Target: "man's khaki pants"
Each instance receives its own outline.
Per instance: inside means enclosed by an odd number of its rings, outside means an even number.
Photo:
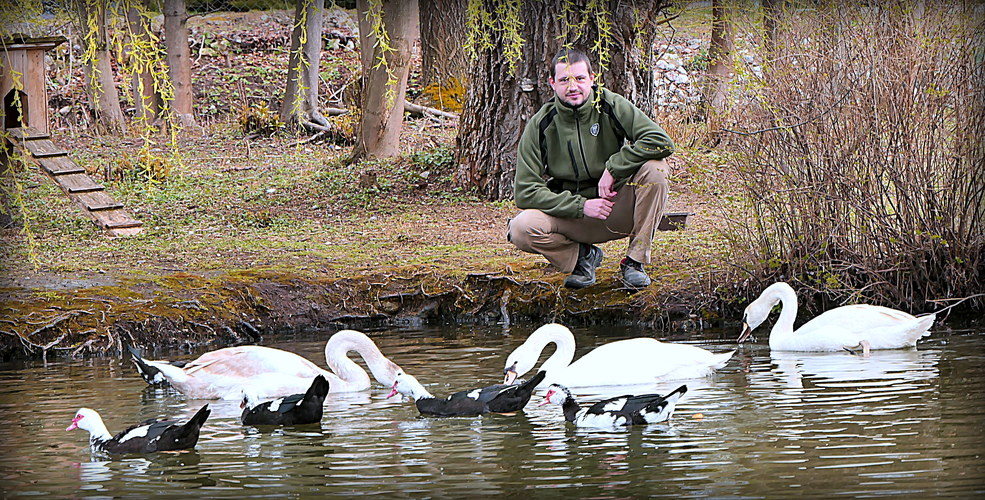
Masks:
[[[670,170],[666,160],[652,160],[645,163],[631,179],[617,191],[612,212],[605,221],[589,217],[577,218],[561,218],[548,215],[538,209],[525,209],[509,222],[509,240],[522,251],[544,255],[549,262],[561,272],[570,273],[574,270],[579,254],[579,243],[594,244],[629,237],[627,256],[638,262],[649,264],[651,260],[651,244],[656,227],[662,216],[667,202],[669,185],[668,180]]]

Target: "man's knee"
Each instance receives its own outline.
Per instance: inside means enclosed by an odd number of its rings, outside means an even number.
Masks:
[[[638,185],[658,185],[666,188],[669,184],[670,168],[669,163],[665,160],[650,160],[643,164],[637,174],[635,180]]]
[[[528,209],[522,211],[508,222],[508,240],[522,250],[528,251],[532,251],[532,244],[536,239],[540,238],[549,233],[550,221],[549,216],[538,210]]]

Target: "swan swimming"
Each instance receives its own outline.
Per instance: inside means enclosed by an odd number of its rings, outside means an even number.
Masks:
[[[563,325],[553,323],[542,326],[532,333],[528,339],[508,356],[504,371],[507,384],[532,369],[546,346],[551,343],[556,344],[556,350],[538,369],[547,372],[547,376],[537,387],[541,388],[556,383],[569,387],[581,387],[648,384],[660,381],[696,378],[703,377],[724,366],[735,351],[717,354],[693,345],[660,342],[655,338],[643,337],[620,340],[601,345],[572,363],[575,352],[575,338],[571,331]]]
[[[745,308],[743,320],[743,331],[738,339],[739,344],[747,339],[753,330],[762,324],[777,303],[782,305],[780,316],[770,332],[769,343],[771,349],[781,351],[839,351],[861,347],[867,356],[870,349],[895,349],[915,346],[918,339],[929,334],[929,330],[936,318],[936,313],[917,317],[902,311],[880,306],[862,304],[842,306],[825,312],[804,324],[795,331],[794,326],[798,305],[795,291],[786,282],[777,282],[765,289],[760,296]]]

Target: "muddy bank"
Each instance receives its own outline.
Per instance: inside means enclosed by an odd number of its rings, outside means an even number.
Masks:
[[[509,272],[455,275],[420,269],[403,269],[339,278],[311,278],[280,272],[235,272],[213,277],[183,273],[143,279],[116,278],[92,282],[52,283],[30,287],[8,287],[0,291],[0,357],[5,359],[118,353],[129,343],[151,349],[156,347],[207,344],[219,346],[255,342],[282,332],[313,328],[363,328],[402,324],[445,322],[470,323],[514,323],[560,321],[569,324],[643,324],[661,328],[690,329],[721,317],[722,303],[701,293],[675,293],[648,289],[635,294],[609,279],[585,290],[573,291],[562,288],[563,274],[544,280],[531,280]]]

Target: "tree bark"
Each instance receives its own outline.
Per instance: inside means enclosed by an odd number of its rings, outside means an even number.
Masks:
[[[171,109],[176,125],[183,129],[188,129],[196,126],[193,110],[194,97],[191,78],[191,55],[188,41],[187,16],[186,4],[184,0],[165,0],[163,5],[166,57],[170,76],[174,89],[174,97],[171,105]]]
[[[706,80],[701,108],[704,115],[710,122],[714,121],[713,114],[718,114],[725,110],[727,103],[728,87],[731,71],[735,41],[734,24],[730,19],[735,13],[734,6],[727,0],[713,0],[712,5],[713,22],[709,55],[710,62],[706,75]]]
[[[158,61],[156,54],[152,56],[149,52],[158,50],[153,38],[150,27],[144,14],[147,12],[149,0],[134,0],[127,11],[127,21],[131,40],[131,87],[135,108],[135,120],[144,123],[144,127],[150,127],[160,115],[162,103],[161,97],[157,89],[153,72],[156,67],[154,62]],[[139,51],[147,51],[144,53],[136,53]]]
[[[447,86],[456,82],[460,85],[466,82],[467,60],[464,48],[466,19],[465,18],[465,2],[461,0],[424,0],[420,2],[421,50],[421,74],[419,82],[423,88],[432,85]]]
[[[360,44],[360,55],[361,65],[363,72],[363,78],[367,77],[368,71],[375,63],[375,57],[374,48],[376,44],[376,37],[373,31],[371,23],[368,0],[357,0],[356,5],[356,13]]]
[[[609,2],[614,7],[612,27],[613,40],[610,45],[611,58],[604,82],[607,87],[630,100],[650,117],[655,119],[655,85],[653,71],[655,62],[654,45],[657,33],[653,22],[656,17],[648,12],[658,12],[664,2],[658,1],[636,2],[636,9],[626,2]]]
[[[119,93],[115,85],[110,53],[107,42],[108,38],[106,23],[106,14],[105,3],[94,0],[77,0],[76,5],[80,18],[80,31],[85,34],[83,38],[87,53],[83,65],[88,92],[97,121],[100,132],[112,135],[121,135],[126,129],[126,124],[120,103]]]
[[[322,40],[323,10],[324,0],[297,0],[294,27],[291,37],[291,47],[286,89],[279,119],[285,123],[314,123],[321,126],[327,125],[327,121],[319,110],[318,93],[320,58],[323,45]]]
[[[774,58],[779,28],[780,17],[783,13],[785,0],[762,0],[764,36],[764,50],[767,62],[771,61]]]
[[[567,43],[588,53],[599,38],[599,17],[585,14],[588,0],[576,0],[568,21],[554,3],[534,0],[525,0],[520,3],[521,38],[529,42],[523,44],[515,73],[510,73],[510,63],[504,54],[504,38],[502,32],[491,32],[493,48],[480,51],[470,69],[469,86],[457,141],[458,169],[455,180],[460,186],[476,190],[480,196],[492,200],[512,197],[518,141],[527,121],[554,93],[547,80],[553,68],[548,67],[557,50]],[[605,47],[611,58],[599,81],[607,88],[630,99],[645,112],[652,115],[653,79],[649,53],[653,35],[652,24],[643,24],[639,31],[633,29],[636,19],[633,8],[651,20],[667,3],[661,0],[640,0],[633,4],[610,0],[605,3],[611,15],[606,20],[613,33]],[[491,12],[499,5],[499,0],[482,0],[483,7]],[[598,53],[590,53],[593,69],[600,72]],[[583,29],[571,30],[583,20],[587,21]]]
[[[402,124],[406,87],[411,61],[411,51],[418,37],[418,0],[383,0],[382,5],[383,12],[370,14],[375,16],[381,15],[392,51],[384,52],[382,45],[375,47],[373,61],[368,68],[364,66],[363,111],[351,160],[356,161],[367,158],[382,158],[396,156],[399,152],[399,140]],[[367,8],[366,2],[359,1],[357,7],[360,17],[364,16]],[[366,39],[366,33],[361,31],[361,39]],[[385,65],[376,63],[385,60]],[[360,22],[361,30],[364,23]]]

